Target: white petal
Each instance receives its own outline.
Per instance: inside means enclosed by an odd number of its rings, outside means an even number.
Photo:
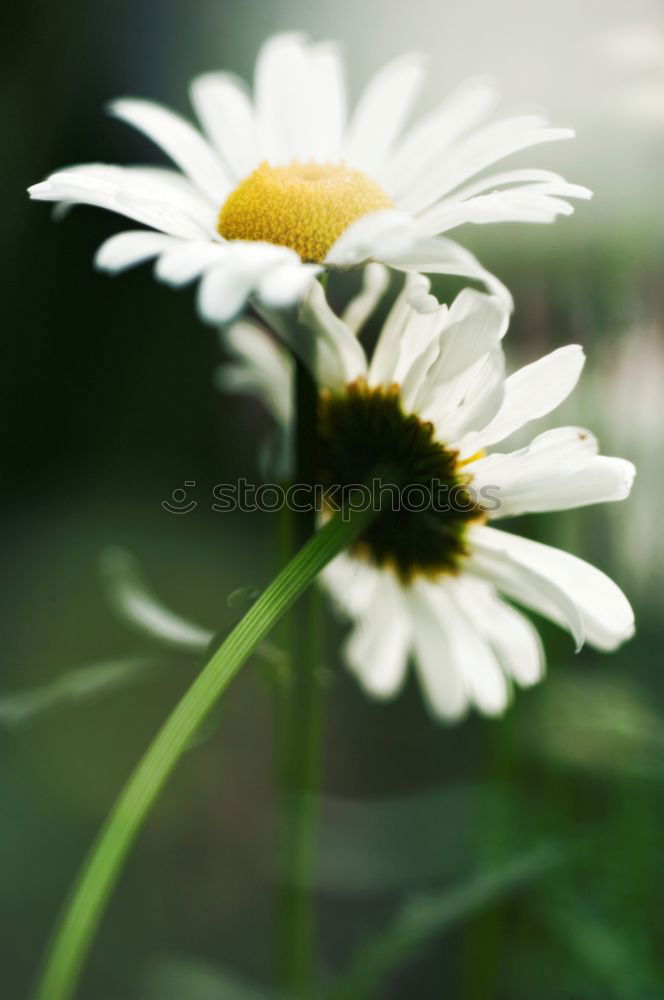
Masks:
[[[347,228],[332,246],[325,259],[325,263],[335,267],[352,267],[374,259],[390,264],[391,258],[407,255],[412,250],[416,237],[416,232],[412,219],[406,214],[392,210],[369,213],[359,218]]]
[[[189,246],[188,241],[180,241],[173,237],[162,234],[144,230],[122,232],[111,237],[102,244],[95,255],[95,265],[98,269],[112,273],[117,273],[146,261],[175,246]]]
[[[567,345],[524,367],[508,378],[505,387],[505,398],[495,417],[483,428],[467,436],[458,446],[462,457],[471,455],[483,448],[501,441],[531,421],[546,415],[562,403],[572,391],[578,380],[585,360],[582,348],[578,345]]]
[[[160,180],[146,178],[146,171],[134,168],[125,168],[102,164],[88,164],[65,169],[52,174],[47,180],[30,188],[29,193],[33,199],[59,202],[87,204],[116,212],[161,232],[186,239],[210,238],[214,230],[201,225],[200,220],[194,217],[193,206],[188,204],[189,211],[182,207],[182,190],[169,186],[165,176],[168,172],[160,172]]]
[[[467,369],[447,382],[437,385],[436,390],[427,392],[426,404],[420,410],[423,419],[434,422],[439,440],[455,445],[475,428],[483,426],[500,407],[505,392],[504,356],[501,349],[495,349],[482,356]]]
[[[408,250],[387,255],[375,253],[377,258],[397,269],[416,272],[446,274],[469,278],[482,282],[491,293],[495,295],[511,309],[512,305],[512,298],[508,290],[498,279],[485,269],[471,253],[449,239],[418,236]]]
[[[494,87],[486,80],[467,81],[448,97],[441,106],[413,126],[399,144],[394,154],[384,166],[379,176],[389,193],[395,198],[408,191],[412,184],[431,160],[435,160],[465,132],[479,124],[493,108],[498,100]]]
[[[114,611],[128,624],[142,633],[176,647],[200,654],[204,653],[214,636],[212,632],[176,614],[155,597],[143,581],[138,561],[124,549],[110,548],[104,551],[102,558],[102,568],[109,599]]]
[[[633,612],[624,594],[604,573],[582,560],[561,550],[485,526],[473,527],[471,542],[473,553],[468,565],[491,578],[497,587],[516,600],[574,631],[571,618],[564,604],[572,604],[581,624],[581,632],[591,644],[602,650],[613,650],[634,633]],[[549,583],[550,593],[533,586],[533,580]],[[563,594],[565,601],[559,599]]]
[[[321,266],[296,260],[288,260],[277,266],[271,268],[258,284],[256,291],[259,298],[265,305],[271,308],[280,309],[293,305],[302,299],[315,278],[321,272]]]
[[[335,314],[329,306],[323,289],[319,282],[313,282],[303,300],[300,313],[301,325],[285,331],[290,348],[306,363],[316,381],[334,391],[340,391],[349,383],[366,374],[367,366],[364,350],[355,336]]]
[[[257,61],[255,86],[260,156],[273,164],[288,164],[294,161],[338,162],[341,157],[341,145],[345,122],[345,91],[341,58],[336,46],[330,43],[313,45],[301,34],[279,34],[267,41],[261,50]]]
[[[428,704],[435,715],[442,718],[452,720],[460,718],[467,709],[468,695],[462,671],[457,658],[464,655],[454,635],[453,613],[450,608],[440,608],[444,597],[434,605],[431,598],[431,586],[427,587],[412,587],[407,591],[412,622],[415,665]]]
[[[293,366],[291,357],[263,328],[244,319],[233,324],[222,332],[222,344],[234,360],[223,365],[217,372],[216,380],[219,388],[254,395],[259,399],[281,427],[288,428],[292,419],[292,390]]]
[[[506,306],[497,297],[491,297],[471,289],[464,289],[455,299],[446,317],[443,329],[440,333],[437,357],[428,370],[417,397],[416,406],[425,407],[429,402],[433,403],[440,392],[447,393],[446,385],[474,365],[480,358],[497,350],[508,326],[509,314]]]
[[[163,252],[159,258],[155,267],[155,274],[158,279],[175,287],[179,287],[187,284],[198,278],[207,270],[217,264],[223,264],[228,258],[230,251],[229,247],[223,244],[203,241],[180,241]]]
[[[425,166],[421,174],[413,180],[409,192],[399,200],[400,206],[409,211],[418,214],[487,167],[506,157],[531,146],[573,137],[573,130],[546,127],[543,119],[537,116],[523,116],[492,124],[473,133],[451,150],[447,150],[438,158]]]
[[[131,166],[127,167],[107,168],[121,171],[125,177],[135,182],[134,198],[139,199],[142,190],[152,198],[157,198],[174,207],[178,208],[212,238],[217,238],[218,206],[211,203],[189,178],[175,170],[159,167]]]
[[[197,302],[200,315],[202,319],[213,324],[226,323],[235,317],[243,307],[252,290],[251,277],[226,262],[210,269],[203,276],[198,292]]]
[[[529,620],[498,597],[493,586],[481,580],[464,575],[455,581],[454,593],[456,600],[460,602],[467,617],[492,646],[507,674],[522,686],[530,686],[542,679],[545,669],[545,658],[543,646],[538,633]]]
[[[450,581],[450,585],[444,588],[439,587],[436,597],[439,601],[443,591],[449,604],[449,633],[453,656],[463,677],[471,700],[483,714],[495,716],[503,713],[508,704],[510,694],[505,675],[495,654],[483,634],[466,614],[463,604],[458,598],[455,581]]]
[[[512,170],[483,176],[459,188],[435,204],[455,204],[486,192],[496,190],[505,186],[530,183],[566,183],[560,175],[552,171],[538,168],[519,168]]]
[[[309,50],[310,74],[307,139],[308,158],[320,162],[339,162],[342,156],[342,144],[346,121],[346,99],[344,73],[341,55],[337,46],[327,42],[311,46]]]
[[[384,67],[372,78],[362,94],[349,125],[345,146],[345,159],[351,165],[371,174],[380,169],[405,123],[420,89],[424,72],[423,58],[418,55],[406,55],[395,60]]]
[[[387,317],[373,353],[368,374],[368,381],[371,386],[383,385],[387,386],[396,380],[402,352],[407,343],[405,331],[412,318],[413,311],[410,305],[410,300],[415,290],[423,288],[428,291],[429,283],[423,276],[411,272],[406,274],[402,289]]]
[[[376,698],[391,698],[401,686],[405,678],[411,637],[411,627],[398,586],[388,575],[383,574],[375,595],[375,600],[370,609],[359,619],[344,646],[344,655],[349,665],[367,691]]]
[[[522,513],[568,509],[603,502],[622,500],[629,495],[635,472],[633,464],[622,459],[597,456],[597,441],[589,431],[568,426],[540,434],[528,447],[509,454],[494,454],[467,465],[466,470],[472,477],[472,489],[482,496],[490,488],[498,506],[489,515],[494,518],[518,515]]]
[[[448,318],[448,309],[444,305],[438,307],[436,312],[420,313],[413,309],[406,325],[401,342],[398,360],[393,379],[401,385],[401,396],[403,405],[407,410],[420,411],[417,401],[420,394],[422,385],[440,353],[440,333]]]
[[[505,595],[555,621],[572,633],[577,651],[581,648],[586,638],[586,634],[580,610],[565,589],[552,582],[540,567],[524,566],[512,557],[510,546],[512,536],[505,532],[500,532],[476,525],[472,530],[470,540],[472,554],[466,563],[466,570],[488,580]],[[493,535],[486,536],[487,530]]]
[[[368,612],[375,603],[375,599],[384,573],[368,563],[355,558],[344,552],[325,567],[319,577],[320,582],[330,595],[337,610],[356,621]]]
[[[201,316],[209,322],[216,323],[228,322],[240,311],[250,294],[259,289],[272,270],[286,264],[299,264],[299,257],[290,249],[270,244],[234,241],[223,245],[227,252],[223,262],[206,271],[199,290],[198,305]]]
[[[364,269],[361,291],[351,299],[341,316],[342,321],[354,334],[358,334],[377,306],[389,283],[389,272],[383,265],[376,263],[368,263]]]
[[[152,102],[136,99],[120,99],[111,104],[112,113],[141,131],[159,146],[208,197],[214,205],[221,206],[231,189],[231,183],[219,157],[199,132],[189,123],[171,111]]]
[[[306,161],[308,150],[309,103],[312,85],[307,38],[298,33],[276,35],[267,40],[260,51],[257,59],[255,77],[255,98],[260,157],[275,165],[286,165],[297,159]]]
[[[555,221],[558,215],[571,215],[574,211],[572,204],[562,199],[572,197],[591,197],[590,191],[577,185],[562,183],[554,185],[529,185],[510,188],[461,200],[452,199],[436,205],[421,216],[419,220],[422,230],[429,235],[440,234],[466,223],[485,224],[508,222],[548,223]]]
[[[403,406],[411,408],[424,375],[439,353],[438,335],[445,324],[448,312],[447,306],[441,305],[434,299],[436,309],[420,312],[412,307],[412,303],[428,296],[429,282],[427,278],[412,273],[407,275],[402,290],[387,320],[378,340],[372,361],[370,383],[388,386],[393,383],[400,383]]]
[[[191,97],[194,108],[206,131],[220,153],[230,173],[235,181],[242,179],[256,168],[260,160],[258,149],[253,108],[244,83],[231,74],[219,72],[201,75],[194,80],[191,87]]]

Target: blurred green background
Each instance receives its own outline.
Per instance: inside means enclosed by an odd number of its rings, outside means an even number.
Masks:
[[[658,519],[662,484],[663,288],[664,18],[660,2],[609,0],[551,5],[525,0],[446,2],[255,0],[71,0],[63,6],[28,0],[9,12],[2,40],[3,203],[0,236],[3,265],[3,612],[0,709],[2,997],[26,997],[54,918],[86,848],[135,762],[193,674],[196,660],[166,656],[118,689],[85,698],[79,675],[68,687],[78,693],[43,711],[18,694],[44,688],[76,667],[155,653],[113,617],[100,580],[99,551],[113,543],[134,551],[155,591],[171,607],[213,628],[233,620],[225,597],[240,585],[264,586],[275,566],[274,523],[270,514],[216,515],[209,509],[213,484],[258,476],[256,455],[270,424],[252,401],[219,396],[212,377],[221,359],[215,334],[195,319],[192,292],[175,293],[156,283],[147,268],[110,280],[90,267],[95,248],[123,222],[98,210],[78,209],[56,226],[44,205],[29,205],[24,189],[57,166],[82,161],[160,162],[148,142],[103,115],[107,100],[131,92],[188,111],[185,88],[195,73],[222,66],[250,76],[256,47],[274,29],[297,28],[340,40],[348,53],[351,94],[388,57],[411,47],[429,52],[432,69],[424,105],[467,75],[495,74],[511,108],[543,104],[557,122],[578,128],[579,140],[527,154],[528,165],[550,166],[595,189],[596,199],[553,227],[508,226],[468,229],[459,235],[514,292],[516,309],[507,348],[511,367],[569,341],[583,342],[591,356],[580,388],[554,422],[579,421],[598,431],[604,451],[629,457],[639,465],[633,499],[612,509],[519,519],[522,531],[585,556],[616,577],[637,608],[638,636],[615,656],[574,652],[569,637],[543,624],[550,674],[540,688],[520,693],[504,719],[441,727],[428,717],[414,682],[393,705],[370,703],[338,663],[339,624],[329,621],[324,791],[317,876],[320,974],[331,980],[352,969],[359,996],[524,1000],[651,1000],[663,996],[664,688],[661,665],[664,542]],[[233,684],[212,728],[184,760],[151,817],[106,916],[80,994],[87,1000],[204,1000],[267,995],[272,983],[272,910],[275,880],[271,689],[265,672],[254,663]],[[176,517],[160,507],[185,480],[196,480],[196,511]]]

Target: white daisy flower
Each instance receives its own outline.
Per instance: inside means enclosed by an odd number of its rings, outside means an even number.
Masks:
[[[486,174],[490,166],[528,147],[573,136],[571,129],[550,127],[544,118],[531,114],[486,122],[497,101],[492,87],[485,82],[468,83],[417,123],[406,127],[425,72],[422,57],[410,54],[388,64],[371,79],[351,116],[347,116],[342,59],[331,43],[313,44],[301,34],[280,34],[266,41],[257,59],[253,100],[239,79],[224,72],[203,75],[192,81],[191,99],[205,134],[166,108],[145,100],[123,99],[112,104],[112,113],[144,133],[168,155],[178,169],[87,164],[61,170],[29,189],[32,198],[68,205],[83,203],[113,210],[149,228],[124,232],[107,239],[96,255],[97,267],[114,273],[156,257],[156,277],[176,287],[202,278],[198,301],[204,319],[223,323],[240,311],[250,294],[272,308],[294,303],[321,268],[346,268],[374,259],[403,270],[450,274],[477,279],[509,301],[507,290],[465,249],[441,235],[462,224],[513,221],[548,222],[574,211],[567,198],[589,198],[590,191],[544,169],[518,169]]]
[[[457,719],[472,705],[487,714],[499,714],[506,708],[513,684],[532,685],[544,675],[544,654],[535,628],[505,598],[549,618],[572,633],[577,649],[586,641],[600,650],[612,650],[634,633],[633,611],[623,593],[604,573],[573,555],[497,528],[493,521],[527,512],[554,511],[625,498],[630,491],[635,469],[629,461],[599,455],[597,439],[587,430],[569,426],[543,432],[518,451],[488,451],[525,425],[555,409],[575,387],[585,359],[580,345],[565,346],[505,378],[501,339],[509,323],[506,307],[498,298],[467,289],[451,305],[425,315],[413,311],[407,300],[425,279],[410,276],[389,315],[370,361],[355,334],[367,311],[367,290],[346,312],[347,323],[332,313],[317,282],[308,293],[301,308],[319,333],[317,359],[314,363],[305,340],[292,335],[291,346],[310,366],[321,389],[319,424],[319,463],[321,484],[364,484],[377,467],[396,469],[400,483],[456,490],[455,502],[447,509],[393,510],[390,499],[352,548],[334,560],[323,573],[323,584],[353,627],[345,647],[345,660],[368,692],[378,697],[390,697],[400,688],[412,659],[430,708],[440,718]],[[256,392],[283,426],[292,418],[283,401],[290,398],[292,362],[284,349],[258,327],[245,321],[230,327],[224,338],[234,358],[222,379],[228,388]]]

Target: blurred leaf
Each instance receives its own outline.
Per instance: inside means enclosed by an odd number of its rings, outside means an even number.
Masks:
[[[33,690],[11,693],[0,697],[0,724],[8,727],[22,724],[41,714],[67,705],[80,703],[148,678],[158,666],[163,666],[163,660],[143,657],[126,657],[119,659],[99,662],[67,672],[50,684]]]
[[[110,603],[122,621],[140,633],[178,650],[199,654],[204,653],[214,637],[213,632],[187,620],[165,607],[152,593],[142,577],[137,559],[128,551],[118,547],[112,547],[103,551],[100,561],[102,576]]]
[[[563,861],[563,852],[556,845],[542,845],[536,849],[509,863],[477,876],[464,885],[416,897],[404,905],[395,918],[382,932],[360,947],[348,973],[333,986],[330,995],[335,1000],[367,1000],[378,993],[387,977],[405,963],[412,961],[429,942],[457,923],[467,919],[483,908],[502,899],[552,870]]]
[[[223,971],[196,959],[180,957],[171,957],[157,960],[147,973],[140,1000],[267,1000],[277,995],[249,985],[233,978]]]

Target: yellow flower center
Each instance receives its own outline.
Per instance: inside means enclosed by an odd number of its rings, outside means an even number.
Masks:
[[[292,164],[286,167],[271,166],[264,161],[253,173],[243,180],[227,199],[220,212],[217,229],[221,236],[229,240],[262,241],[293,248],[304,261],[322,262],[332,246],[349,225],[364,215],[393,207],[391,201],[378,184],[361,172],[342,165]]]

